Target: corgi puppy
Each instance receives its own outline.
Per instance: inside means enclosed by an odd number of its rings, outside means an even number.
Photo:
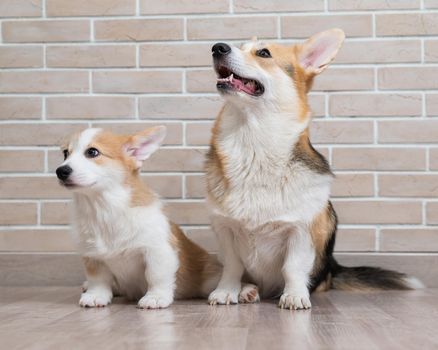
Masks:
[[[165,136],[165,127],[160,126],[147,129],[135,135],[117,135],[101,129],[91,128],[73,136],[63,148],[64,162],[57,168],[56,173],[61,185],[73,192],[73,214],[72,233],[84,263],[87,281],[85,290],[80,297],[79,304],[85,307],[101,307],[110,304],[114,293],[138,301],[138,307],[147,309],[166,308],[173,302],[174,298],[185,298],[207,297],[217,283],[222,269],[221,265],[205,251],[187,238],[181,230],[167,218],[159,197],[143,183],[140,177],[140,169],[143,161],[158,149]],[[247,288],[245,292],[253,295],[255,290]]]
[[[335,57],[345,37],[341,29],[332,29],[312,36],[302,44],[290,46],[267,44],[254,40],[237,48],[220,42],[212,47],[214,67],[218,77],[217,88],[225,103],[214,124],[206,166],[208,198],[213,208],[212,225],[219,241],[224,267],[218,286],[208,297],[211,304],[237,303],[243,274],[256,284],[262,297],[279,297],[279,307],[290,309],[306,309],[311,307],[310,292],[331,289],[362,290],[409,289],[422,286],[419,282],[400,273],[368,267],[347,268],[339,265],[332,256],[338,219],[329,199],[333,174],[326,159],[313,148],[309,139],[309,126],[311,115],[307,96],[315,76],[321,73]]]

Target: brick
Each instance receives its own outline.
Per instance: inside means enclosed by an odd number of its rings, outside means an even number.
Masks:
[[[407,229],[382,229],[380,233],[380,251],[405,251],[410,252],[414,251],[433,252],[438,251],[438,229],[416,229],[411,228]]]
[[[155,153],[146,161],[145,161],[142,169],[145,171],[169,171],[174,172],[179,171],[183,171],[187,172],[192,171],[202,171],[205,159],[205,150],[201,149],[166,149],[162,148]]]
[[[338,252],[368,251],[374,251],[375,247],[375,229],[345,229],[341,228],[337,230],[336,238],[335,251]]]
[[[371,41],[373,40],[363,41],[346,41],[337,55],[335,59],[335,63],[351,63],[355,64],[364,63],[398,63],[421,62],[421,44],[420,40],[408,40],[386,39],[388,40]]]
[[[216,236],[212,230],[208,228],[191,228],[189,229],[184,229],[187,236],[193,241],[209,252],[214,253],[218,251],[218,244]]]
[[[186,189],[186,197],[189,198],[205,198],[206,196],[206,184],[204,175],[188,175],[185,177]]]
[[[420,9],[420,0],[385,0],[387,1],[376,0],[329,0],[329,10],[340,11],[346,11],[351,10],[355,11],[362,10],[384,10],[407,9]]]
[[[188,145],[208,145],[211,137],[211,130],[213,126],[213,122],[199,122],[195,123],[190,123],[186,125],[186,141]]]
[[[438,149],[436,148],[431,148],[430,151],[429,157],[429,161],[430,169],[433,170],[438,170]]]
[[[438,116],[438,94],[426,94],[426,114],[429,116]]]
[[[0,231],[0,245],[2,251],[33,252],[68,252],[75,251],[76,249],[68,229],[30,229],[26,230],[22,229],[16,230],[4,230]]]
[[[66,189],[59,185],[55,174],[48,176],[36,176],[28,177],[24,176],[16,177],[4,177],[0,178],[0,198],[3,199],[61,199],[70,198],[70,193]]]
[[[136,7],[136,0],[77,0],[73,1],[69,0],[46,0],[46,10],[48,16],[60,16],[64,17],[73,16],[104,16],[127,15],[134,15]]]
[[[57,146],[61,144],[65,137],[86,128],[87,124],[54,124],[50,123],[32,124],[16,124],[13,123],[9,124],[2,124],[0,131],[0,146]]]
[[[26,46],[22,47],[18,46],[0,46],[0,68],[37,68],[43,66],[43,48],[40,46]]]
[[[438,40],[426,40],[424,43],[424,53],[425,61],[428,62],[438,62]]]
[[[61,202],[57,201],[55,202],[43,202],[41,205],[41,225],[60,225],[69,224],[71,220],[70,215],[72,209],[71,207],[71,203],[66,201]]]
[[[429,78],[438,75],[438,67],[428,67],[424,66],[422,67],[388,67],[379,69],[378,74],[378,83],[380,89],[406,89],[410,90],[419,89],[438,89],[438,80]]]
[[[438,8],[438,0],[424,0],[424,4],[425,8],[429,9],[434,8]]]
[[[229,9],[228,0],[217,0],[213,1],[203,0],[195,2],[191,0],[163,0],[159,1],[147,0],[140,0],[140,13],[144,15],[167,14],[183,14],[206,13],[221,13],[228,12]]]
[[[170,202],[165,206],[169,214],[169,218],[176,223],[180,225],[196,225],[209,224],[209,220],[210,212],[208,208],[204,202]]]
[[[37,207],[36,203],[19,203],[14,202],[10,203],[0,203],[0,225],[26,225],[37,224]]]
[[[342,28],[344,31],[347,37],[355,37],[372,36],[372,16],[367,14],[364,15],[360,15],[336,15],[304,16],[283,16],[281,19],[281,34],[283,38],[306,38],[318,32],[333,28]]]
[[[130,97],[113,96],[109,97],[95,96],[71,96],[69,97],[49,97],[46,101],[46,117],[49,119],[82,119],[91,118],[95,119],[102,118],[106,119],[117,118],[133,118],[135,115],[135,102],[134,98]]]
[[[140,66],[145,67],[180,67],[203,66],[212,66],[211,44],[184,43],[179,42],[177,43],[158,44],[152,43],[144,44],[140,45]]]
[[[6,120],[23,119],[37,119],[41,118],[42,110],[42,102],[41,98],[37,97],[0,97],[0,119]]]
[[[396,14],[380,14],[376,15],[376,34],[379,36],[399,36],[422,35],[433,35],[438,34],[438,14],[434,13],[398,13]]]
[[[182,92],[182,73],[178,71],[93,71],[93,91],[101,93],[167,93]]]
[[[143,122],[131,122],[99,123],[93,123],[92,126],[106,129],[116,133],[123,134],[133,134],[141,131],[146,128],[152,127],[158,125],[165,125],[167,129],[166,136],[162,144],[169,145],[182,145],[182,123],[178,122],[167,123],[147,122],[141,121]]]
[[[324,95],[316,95],[311,93],[308,97],[308,102],[310,106],[311,112],[313,117],[321,117],[325,116],[325,99]]]
[[[246,39],[256,36],[259,38],[275,38],[277,35],[277,18],[270,16],[259,16],[255,17],[247,16],[235,16],[231,17],[194,18],[187,19],[187,35],[189,40],[209,40]]]
[[[0,172],[40,172],[44,171],[44,151],[22,150],[0,150]]]
[[[369,90],[374,89],[374,69],[370,68],[330,68],[322,74],[316,77],[312,90],[317,91],[339,91],[348,90],[352,91],[357,90]]]
[[[89,21],[83,20],[55,20],[51,21],[43,20],[36,20],[32,21],[11,21],[3,22],[2,26],[3,42],[29,43],[36,42],[75,42],[88,41],[90,38],[90,25]]]
[[[170,96],[168,97],[141,97],[139,100],[139,113],[141,118],[174,119],[211,119],[215,118],[219,111],[223,101],[217,96]]]
[[[186,83],[187,91],[190,92],[197,93],[201,92],[205,92],[209,93],[217,91],[216,86],[216,74],[213,69],[209,69],[197,70],[190,70],[186,71]]]
[[[178,40],[183,39],[183,20],[178,18],[168,19],[134,19],[112,20],[100,20],[95,22],[95,38],[99,41],[148,41],[171,40]]]
[[[426,216],[427,224],[430,225],[438,225],[438,202],[428,202],[426,208]]]
[[[396,197],[438,197],[438,175],[420,174],[418,175],[379,175],[379,196]]]
[[[180,175],[152,175],[148,174],[147,176],[142,176],[143,182],[149,187],[157,193],[158,193],[160,197],[165,198],[182,198],[182,180]]]
[[[68,71],[4,71],[0,73],[0,93],[50,93],[73,92],[88,92],[88,72],[82,71],[78,72]]]
[[[332,163],[335,170],[382,170],[386,171],[391,170],[425,170],[426,166],[426,153],[424,149],[416,148],[370,148],[334,148],[332,151]]]
[[[135,46],[131,45],[86,45],[82,46],[49,46],[46,51],[47,62],[47,66],[57,68],[63,67],[82,68],[122,67],[135,67],[136,63],[136,51]]]
[[[360,144],[373,142],[373,121],[328,121],[316,120],[311,123],[310,132],[311,139],[313,143],[355,143]]]
[[[438,120],[405,120],[401,121],[380,121],[378,124],[378,130],[379,134],[378,137],[379,143],[433,143],[438,142]]]
[[[273,0],[269,1],[259,0],[234,0],[233,2],[234,12],[239,13],[271,12],[290,12],[313,11],[324,11],[324,0],[310,0],[306,1],[298,0]]]
[[[340,117],[363,117],[396,116],[420,116],[422,112],[422,98],[421,94],[406,94],[400,93],[396,94],[380,93],[362,93],[358,94],[341,94],[331,95],[329,101],[330,115]]]
[[[332,197],[365,197],[374,196],[374,179],[372,174],[360,174],[357,173],[353,174],[337,174],[332,185],[331,191]]]
[[[345,200],[347,201],[335,201],[334,206],[338,216],[340,224],[419,224],[422,220],[422,212],[421,203],[404,201],[400,202],[396,201],[380,201],[376,200],[352,201]]]
[[[2,0],[0,3],[0,17],[37,17],[42,15],[42,0]]]

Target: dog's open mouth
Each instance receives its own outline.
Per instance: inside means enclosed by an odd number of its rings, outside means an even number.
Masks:
[[[216,87],[220,90],[228,90],[241,91],[252,96],[259,96],[263,94],[264,88],[262,84],[256,80],[242,77],[233,72],[226,67],[221,66],[216,69],[218,76],[217,83]]]

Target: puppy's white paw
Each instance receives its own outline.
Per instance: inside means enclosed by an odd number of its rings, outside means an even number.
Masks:
[[[308,295],[291,295],[287,293],[285,293],[281,295],[280,300],[278,306],[283,309],[297,310],[302,309],[307,309],[311,308],[311,304],[310,299]]]
[[[238,299],[239,303],[253,303],[258,302],[260,301],[260,297],[258,292],[258,288],[256,285],[250,284],[244,284],[239,294],[239,298]]]
[[[236,304],[238,303],[239,293],[239,289],[217,289],[210,293],[210,294],[208,298],[208,301],[210,305],[215,305],[219,304],[224,305]]]
[[[101,292],[103,293],[93,292],[85,292],[84,294],[83,292],[79,301],[79,305],[82,307],[102,307],[106,306],[111,303],[111,296],[109,293]]]
[[[148,292],[147,294],[140,299],[138,303],[138,307],[142,309],[155,309],[166,308],[173,302],[173,298],[172,293],[162,292]]]

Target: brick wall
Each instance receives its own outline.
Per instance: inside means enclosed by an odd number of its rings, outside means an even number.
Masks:
[[[68,193],[58,186],[53,171],[62,159],[57,143],[66,135],[88,126],[100,126],[122,132],[130,132],[152,124],[167,124],[169,132],[165,146],[144,165],[144,179],[168,200],[172,219],[184,226],[189,235],[213,252],[217,248],[208,227],[208,213],[203,202],[204,192],[202,165],[208,142],[212,120],[219,110],[221,102],[215,91],[214,75],[210,67],[211,59],[210,46],[218,40],[238,43],[253,36],[291,43],[333,26],[344,29],[347,39],[333,66],[316,80],[311,100],[315,118],[311,130],[312,140],[329,159],[337,175],[333,188],[333,199],[340,218],[340,228],[336,251],[359,253],[369,252],[435,255],[438,251],[438,175],[438,0],[307,0],[156,0],[1,0],[0,5],[1,26],[0,67],[0,252],[66,252],[74,249],[68,237]]]

